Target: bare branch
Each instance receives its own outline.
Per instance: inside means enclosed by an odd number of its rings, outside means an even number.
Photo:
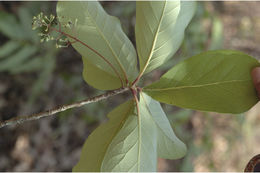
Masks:
[[[87,104],[97,102],[106,99],[110,97],[124,92],[129,90],[129,88],[123,88],[125,87],[118,89],[110,91],[104,94],[100,95],[84,100],[71,104],[67,105],[63,105],[53,109],[42,112],[35,114],[24,116],[20,116],[1,122],[0,123],[0,128],[10,125],[14,125],[23,123],[27,121],[36,120],[45,117],[53,115],[57,113],[62,112],[69,109],[73,108],[80,107]]]

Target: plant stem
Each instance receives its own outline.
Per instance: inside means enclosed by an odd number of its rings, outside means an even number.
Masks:
[[[62,31],[59,28],[59,30],[53,27],[51,27],[50,30],[53,30],[63,35],[65,35],[65,36],[75,40],[75,41],[80,43],[92,51],[100,57],[111,67],[118,77],[120,80],[122,88],[124,85],[123,81],[119,73],[113,65],[102,55],[97,51],[82,41],[75,37]],[[126,79],[125,79],[127,83],[128,81],[128,80],[126,76],[125,75]]]
[[[134,99],[136,103],[137,115],[139,116],[140,115],[139,104],[137,96],[137,94],[136,90],[132,90],[131,88],[132,93],[134,97]]]
[[[0,123],[0,128],[10,125],[14,125],[23,123],[27,121],[36,120],[37,120],[41,118],[53,115],[57,113],[62,112],[69,109],[73,108],[80,107],[87,104],[96,102],[107,99],[108,98],[115,95],[125,92],[129,90],[129,88],[125,87],[114,90],[110,91],[107,92],[107,93],[100,95],[84,100],[71,104],[59,106],[53,109],[42,112],[35,114],[25,116],[21,116],[15,117],[5,121],[1,122]]]

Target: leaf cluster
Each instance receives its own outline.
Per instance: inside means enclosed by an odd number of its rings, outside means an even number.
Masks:
[[[250,75],[250,71],[259,64],[257,60],[241,52],[230,50],[209,51],[194,56],[174,66],[156,82],[142,88],[137,84],[143,75],[151,72],[167,62],[176,52],[183,41],[185,29],[191,20],[196,7],[196,2],[176,1],[136,1],[136,21],[135,30],[137,53],[133,45],[121,28],[120,22],[116,17],[108,15],[98,2],[84,2],[57,2],[57,13],[62,30],[67,36],[70,42],[77,41],[71,45],[81,54],[84,66],[83,77],[87,83],[97,89],[104,90],[111,90],[123,87],[129,87],[134,97],[116,108],[108,114],[109,121],[100,126],[89,136],[84,145],[79,163],[74,167],[74,171],[156,171],[157,157],[176,159],[183,157],[186,152],[186,146],[176,137],[166,116],[158,101],[169,104],[191,109],[224,113],[239,113],[247,111],[258,101]],[[68,23],[74,27],[66,27]]]

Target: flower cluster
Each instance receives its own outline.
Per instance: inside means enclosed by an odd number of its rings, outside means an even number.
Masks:
[[[51,31],[51,27],[57,25],[57,18],[53,15],[51,14],[49,17],[45,15],[44,16],[42,12],[36,16],[33,17],[32,25],[32,29],[34,30],[38,29],[41,31],[37,34],[41,37],[41,42],[45,42],[44,41],[48,42],[50,40],[54,40],[54,37],[50,35]]]
[[[58,21],[57,17],[51,14],[49,16],[45,15],[42,12],[36,16],[33,17],[32,25],[32,29],[34,30],[38,29],[39,31],[38,35],[39,35],[41,39],[40,41],[43,42],[47,42],[51,40],[55,40],[56,42],[56,48],[67,47],[70,43],[68,39],[61,31],[60,25],[58,22]],[[68,26],[66,27],[71,27],[71,23],[68,22],[66,25]],[[53,31],[57,31],[55,33],[51,32]],[[58,26],[58,29],[55,28]],[[56,34],[58,33],[59,35]]]

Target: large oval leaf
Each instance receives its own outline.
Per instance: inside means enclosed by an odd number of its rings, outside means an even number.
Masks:
[[[140,113],[138,116],[134,115],[129,117],[125,123],[123,127],[113,140],[110,145],[107,152],[102,165],[102,171],[107,172],[147,172],[145,171],[154,172],[157,170],[157,137],[156,128],[154,123],[148,113],[141,108],[140,109]]]
[[[133,114],[133,109],[134,107],[133,100],[131,100],[119,106],[111,112],[108,115],[109,121],[106,123],[100,126],[89,136],[84,145],[82,151],[81,155],[80,160],[77,165],[73,168],[73,171],[78,172],[97,172],[101,171],[101,165],[104,159],[105,154],[107,151],[109,146],[113,139],[117,134],[120,130],[129,116]]]
[[[250,73],[253,68],[260,65],[258,61],[252,57],[237,51],[221,50],[219,51],[208,51],[190,58],[182,62],[174,67],[161,77],[159,81],[145,88],[145,92],[154,98],[162,102],[186,108],[197,109],[197,110],[218,112],[223,113],[239,113],[244,112],[251,108],[258,100],[251,78]]]
[[[60,1],[57,6],[57,14],[63,31],[72,36],[77,38],[81,41],[97,51],[100,55],[94,52],[83,44],[79,42],[73,43],[72,45],[83,57],[88,59],[91,63],[96,65],[96,66],[109,74],[122,79],[125,84],[126,82],[125,80],[126,76],[129,80],[133,80],[136,76],[137,72],[137,66],[136,53],[134,48],[132,44],[125,34],[122,30],[120,23],[118,19],[107,14],[102,7],[97,1],[78,1],[76,2]],[[76,40],[68,39],[72,42]]]
[[[181,44],[184,36],[184,31],[191,19],[194,13],[195,9],[195,2],[175,1],[138,1],[136,4],[136,28],[135,26],[136,41],[140,64],[141,73],[147,73],[165,63],[168,59],[172,57],[177,50]]]
[[[150,97],[143,93],[140,93],[140,100],[138,104],[139,109],[138,116],[133,115],[128,118],[124,125],[115,137],[111,143],[108,149],[102,164],[102,171],[114,172],[147,172],[145,171],[153,172],[157,171],[157,158],[158,156],[170,159],[176,159],[184,156],[186,152],[186,147],[175,135],[166,116],[163,111],[159,103]]]
[[[93,87],[100,90],[111,90],[119,88],[121,85],[120,79],[110,74],[99,68],[95,65],[90,62],[87,58],[82,57],[83,63],[83,77],[86,82]]]
[[[187,148],[186,150],[186,145],[178,139],[173,131],[173,130],[168,119],[163,110],[159,102],[153,99],[144,93],[140,93],[140,110],[144,110],[139,112],[147,112],[147,113],[155,124],[158,138],[157,137],[158,149],[158,156],[162,158],[171,159],[178,159],[182,157],[186,154]]]

